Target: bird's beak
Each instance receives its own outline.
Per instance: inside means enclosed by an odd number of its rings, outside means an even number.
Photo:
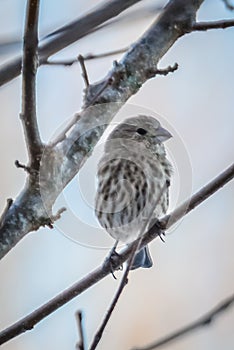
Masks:
[[[162,127],[160,126],[157,130],[156,138],[161,142],[163,142],[167,140],[172,137],[171,133]]]

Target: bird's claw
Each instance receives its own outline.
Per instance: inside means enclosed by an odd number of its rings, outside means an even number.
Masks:
[[[122,265],[118,266],[119,262],[118,264],[119,255],[115,250],[111,250],[110,254],[109,255],[105,260],[104,264],[108,266],[110,269],[112,275],[114,279],[117,279],[114,273],[117,270],[122,270],[123,268],[123,266]]]
[[[165,243],[165,241],[163,237],[165,237],[165,232],[164,231],[160,231],[160,233],[158,235],[162,242]]]

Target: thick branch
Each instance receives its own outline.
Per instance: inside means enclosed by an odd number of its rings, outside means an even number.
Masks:
[[[195,20],[196,12],[203,0],[171,0],[154,24],[126,54],[120,62],[115,64],[113,68],[106,77],[99,83],[89,86],[86,96],[85,105],[91,107],[84,110],[80,115],[80,119],[61,142],[53,146],[46,147],[44,152],[40,170],[40,195],[29,183],[12,205],[4,220],[0,229],[0,259],[4,256],[13,246],[29,232],[51,222],[52,207],[56,199],[63,189],[76,174],[83,165],[107,126],[115,114],[130,97],[135,94],[149,77],[149,72],[157,71],[157,65],[159,61],[179,37],[188,32]]]
[[[38,63],[38,22],[39,8],[40,0],[28,0],[27,6],[24,39],[22,70],[22,107],[21,118],[24,130],[30,162],[28,167],[39,170],[40,158],[42,151],[42,144],[39,133],[36,112],[36,75]]]
[[[141,0],[112,0],[105,3],[96,8],[91,12],[83,17],[58,30],[58,34],[49,39],[43,44],[39,45],[39,64],[46,61],[50,56],[63,49],[76,41],[80,39],[105,22],[110,19],[118,15],[126,9],[131,6],[140,1]],[[0,86],[8,82],[16,77],[20,74],[21,68],[21,64],[22,56],[12,60],[6,64],[1,67],[0,72]]]
[[[22,333],[32,329],[35,325],[59,308],[87,289],[94,285],[109,274],[113,272],[113,264],[108,261],[96,269],[87,276],[64,291],[48,302],[17,322],[0,333],[0,345],[6,342]],[[162,219],[158,224],[153,226],[144,236],[141,245],[143,247],[155,238],[161,233],[161,229],[167,222],[167,227],[169,227],[180,219],[193,209],[200,204],[234,177],[234,163],[230,167],[195,194],[186,202],[186,206],[182,206],[175,210],[170,214],[173,220],[168,220],[168,216]],[[129,258],[132,253],[133,248],[136,242],[133,242],[129,247],[116,257],[115,264],[115,269],[120,266]],[[181,210],[182,207],[188,210]]]

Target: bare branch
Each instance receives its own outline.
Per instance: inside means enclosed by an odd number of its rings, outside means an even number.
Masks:
[[[232,11],[234,10],[234,5],[231,4],[229,0],[222,0],[227,8],[228,9]]]
[[[192,31],[204,31],[214,29],[225,29],[234,26],[234,20],[219,20],[221,21],[207,22],[202,22],[194,23],[192,27]]]
[[[56,214],[51,216],[50,221],[48,225],[50,228],[54,228],[53,227],[54,222],[60,219],[62,214],[62,213],[66,211],[66,209],[67,208],[63,207],[59,209]]]
[[[120,49],[111,51],[98,54],[92,54],[82,55],[83,61],[85,61],[103,58],[126,52],[129,48],[128,47]],[[65,60],[54,60],[52,61],[48,60],[42,64],[46,65],[53,65],[58,66],[56,65],[66,66],[70,66],[78,62],[78,59],[76,57],[75,59]]]
[[[215,319],[218,316],[222,313],[226,311],[232,306],[233,306],[234,300],[234,295],[231,295],[231,296],[222,301],[215,307],[196,321],[190,324],[179,330],[174,332],[169,335],[164,337],[148,346],[142,347],[138,347],[131,349],[134,350],[153,350],[162,346],[174,340],[194,331],[199,328],[206,326],[209,326]]]
[[[22,169],[29,174],[32,173],[31,170],[32,169],[28,166],[25,166],[27,165],[20,163],[17,159],[15,162],[15,166],[18,168]]]
[[[90,350],[95,350],[97,346],[100,341],[105,328],[108,322],[117,303],[122,292],[128,281],[127,277],[129,273],[130,269],[130,264],[128,264],[120,283],[120,284],[108,310],[102,323],[100,327],[95,335],[92,343],[89,349]],[[134,254],[131,256],[134,257]]]
[[[6,207],[5,207],[3,212],[0,218],[0,227],[1,227],[5,219],[5,217],[13,202],[13,199],[9,198],[7,200]]]
[[[102,5],[96,10],[73,22],[66,26],[67,30],[63,27],[58,30],[56,36],[54,32],[48,35],[48,39],[44,44],[39,45],[39,65],[47,63],[49,57],[59,51],[80,39],[99,27],[108,20],[116,16],[135,3],[139,2],[140,0],[131,0],[126,1],[120,0],[113,0]],[[0,68],[0,86],[1,86],[10,81],[19,75],[21,70],[21,56],[11,60]],[[192,28],[188,25],[187,32],[190,32]],[[207,30],[205,29],[193,29],[196,30]],[[210,30],[215,28],[206,28]],[[197,0],[201,3],[204,1]],[[190,5],[188,1],[188,7]],[[187,6],[185,2],[184,6]]]
[[[0,259],[28,233],[44,225],[51,225],[52,206],[60,193],[82,167],[109,123],[116,113],[131,96],[136,93],[147,80],[149,71],[155,71],[159,61],[179,37],[186,34],[194,21],[196,12],[203,0],[171,0],[159,17],[146,32],[130,49],[119,63],[115,62],[112,69],[103,80],[88,87],[85,98],[85,108],[80,114],[80,119],[69,131],[63,141],[53,146],[49,145],[45,147],[40,168],[40,182],[31,183],[27,182],[25,187],[14,202],[5,217],[4,223],[0,229]],[[186,3],[186,11],[183,10]]]
[[[0,333],[0,345],[6,342],[22,333],[32,329],[38,323],[59,308],[98,282],[109,274],[113,272],[113,264],[109,261],[108,261],[93,271],[88,275],[64,291],[59,294],[54,298],[17,322]],[[234,164],[233,164],[191,197],[186,203],[173,211],[170,216],[174,219],[170,221],[168,215],[158,222],[158,225],[154,225],[144,236],[141,244],[141,248],[161,234],[161,227],[166,227],[168,228],[190,212],[193,209],[204,201],[215,192],[217,191],[234,177]],[[131,255],[133,248],[136,243],[136,241],[130,245],[120,254],[116,257],[114,269],[120,267]]]
[[[49,60],[49,59],[43,62],[43,65],[56,66],[62,66],[67,67],[71,66],[76,63],[78,62],[77,56],[76,58],[64,60]]]
[[[76,346],[77,350],[85,350],[85,342],[84,331],[83,320],[83,316],[81,311],[77,311],[79,312],[76,312],[76,317],[77,323],[79,334],[80,339]]]
[[[202,203],[205,200],[219,189],[229,182],[229,181],[233,179],[234,175],[234,163],[228,167],[228,168],[206,185],[193,195],[192,198],[186,201],[172,212],[172,213],[167,215],[160,221],[160,225],[162,229],[167,229],[182,218],[185,215]]]
[[[141,0],[110,0],[112,1],[105,2],[101,5],[79,19],[71,23],[64,27],[62,27],[56,32],[59,33],[50,38],[48,38],[44,44],[39,45],[39,65],[46,61],[52,55],[61,50],[85,36],[93,30],[110,19],[118,15],[122,12]],[[20,57],[13,59],[4,65],[0,69],[0,86],[8,82],[16,77],[20,74],[22,57]]]
[[[129,51],[129,47],[124,47],[126,48],[123,48],[111,51],[98,54],[88,54],[83,56],[85,61],[89,60],[98,59],[106,57],[115,55],[123,53],[127,51],[128,49]]]
[[[154,70],[149,70],[148,73],[149,78],[153,77],[157,75],[161,75],[165,76],[169,74],[170,73],[172,73],[177,70],[179,66],[178,63],[176,63],[172,66],[168,66],[167,68],[163,69],[158,69],[158,68]]]
[[[84,62],[84,57],[81,55],[79,55],[78,58],[78,60],[80,64],[82,72],[82,76],[84,80],[86,88],[86,89],[88,88],[90,84],[89,83],[88,75]]]
[[[28,0],[27,7],[24,40],[23,54],[22,71],[22,107],[21,118],[25,135],[29,158],[29,168],[38,170],[39,168],[43,146],[40,137],[36,113],[36,75],[38,63],[38,25],[39,5],[40,1]]]

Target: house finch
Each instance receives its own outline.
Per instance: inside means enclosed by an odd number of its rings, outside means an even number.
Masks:
[[[106,142],[103,155],[98,166],[98,185],[95,209],[97,217],[102,227],[118,242],[130,243],[145,233],[151,219],[158,218],[167,211],[168,205],[168,190],[172,169],[170,162],[167,160],[165,150],[163,143],[172,136],[169,132],[160,125],[159,121],[150,116],[140,115],[136,117],[130,117],[116,127],[109,136]],[[152,266],[152,261],[147,246],[136,253],[131,269],[135,269],[139,267],[148,268]]]

